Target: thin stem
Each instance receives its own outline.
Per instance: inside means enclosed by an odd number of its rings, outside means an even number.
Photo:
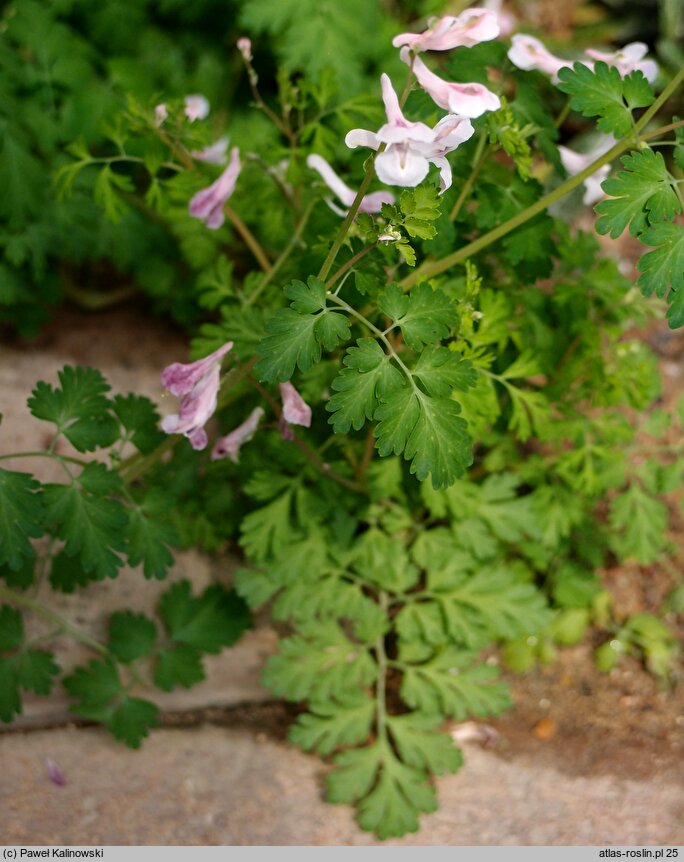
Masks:
[[[318,274],[318,278],[322,280],[326,279],[330,271],[363,199],[367,192],[374,174],[374,167],[375,155],[384,151],[385,145],[381,144],[376,154],[371,157],[371,161],[367,169],[361,185],[353,202],[343,222],[323,264]]]
[[[328,293],[326,298],[330,301],[345,309],[350,315],[354,317],[366,326],[387,348],[391,356],[402,369],[414,391],[418,391],[411,372],[399,356],[391,343],[384,333],[359,312],[343,300],[333,294]]]
[[[83,467],[87,466],[88,462],[69,456],[59,455],[53,452],[45,451],[29,451],[27,452],[22,452],[0,455],[0,461],[17,458],[45,457],[58,461],[65,461]]]
[[[270,273],[272,266],[262,247],[242,219],[232,208],[227,202],[223,207],[223,211],[252,253],[262,269],[266,273]]]
[[[35,600],[0,583],[0,598],[27,609],[46,620],[54,624],[60,631],[68,634],[76,640],[103,655],[110,655],[109,650],[101,643],[76,627],[56,613]]]
[[[554,123],[555,128],[560,128],[563,124],[567,118],[570,112],[570,100],[568,100],[556,119]]]
[[[353,267],[356,263],[377,246],[377,241],[367,246],[357,253],[344,264],[330,277],[326,283],[326,287],[329,288],[333,286],[337,280]]]
[[[362,487],[357,483],[332,470],[317,451],[292,431],[292,441],[316,470],[326,477],[356,492],[363,492]],[[279,420],[282,412],[279,405],[266,389],[254,378],[250,377],[249,382],[270,405]]]
[[[267,271],[262,279],[250,296],[246,298],[244,305],[248,307],[253,304],[267,286],[270,284],[277,273],[288,259],[295,248],[299,243],[305,227],[317,202],[313,200],[307,206],[303,212],[292,236],[289,242],[271,268]]]
[[[491,152],[491,145],[486,146],[487,139],[484,133],[480,140],[475,154],[474,163],[471,173],[462,188],[458,198],[455,203],[450,213],[449,217],[451,221],[455,221],[464,203],[470,192],[475,181]]]
[[[358,192],[343,222],[324,262],[318,274],[318,278],[323,280],[327,278],[342,244],[357,213],[362,200],[369,188],[374,172],[375,158],[387,148],[383,142],[370,158],[370,162]],[[409,95],[413,81],[412,62],[400,101],[400,106],[403,107]]]
[[[426,262],[400,282],[405,291],[421,280],[438,275],[484,249],[543,211],[549,206],[577,187],[600,167],[612,161],[632,146],[634,142],[634,136],[639,134],[659,109],[684,79],[683,68],[663,91],[654,103],[635,124],[633,134],[625,138],[583,170],[566,181],[523,211],[480,237],[440,260]],[[657,129],[657,135],[662,134],[663,129]]]

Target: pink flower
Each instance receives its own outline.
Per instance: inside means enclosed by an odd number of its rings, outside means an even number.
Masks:
[[[306,427],[311,427],[312,412],[310,407],[302,398],[293,385],[289,382],[279,384],[281,398],[283,403],[282,418],[288,425],[296,425]]]
[[[429,29],[420,34],[404,33],[394,38],[392,42],[394,47],[406,46],[415,52],[432,50],[437,51],[449,50],[459,46],[471,47],[481,42],[496,38],[499,34],[499,27],[496,14],[492,11],[482,8],[469,8],[457,16],[446,16],[439,19],[431,19]]]
[[[463,84],[447,82],[429,70],[418,56],[411,59],[411,51],[405,47],[400,51],[400,59],[411,67],[420,85],[439,106],[463,117],[476,118],[488,111],[497,110],[500,106],[500,98],[483,85],[478,83],[471,83]]]
[[[591,49],[586,50],[586,55],[596,61],[603,61],[608,65],[617,68],[622,77],[636,70],[641,71],[648,81],[653,83],[658,75],[658,65],[654,60],[644,59],[649,47],[641,42],[633,42],[612,53],[606,53]]]
[[[226,162],[229,137],[222,137],[212,144],[200,150],[194,150],[189,154],[195,159],[209,164],[222,165]]]
[[[238,49],[242,55],[245,61],[251,62],[252,58],[251,47],[251,40],[247,37],[242,37],[238,39],[236,44]]]
[[[217,229],[222,225],[225,219],[223,211],[223,207],[234,191],[241,167],[238,148],[234,147],[231,151],[231,159],[229,165],[215,182],[208,187],[196,193],[189,203],[189,212],[191,216],[201,219],[209,229]]]
[[[381,78],[383,98],[388,122],[375,133],[361,129],[350,130],[344,141],[351,148],[366,146],[376,150],[383,144],[390,145],[376,157],[375,167],[378,178],[384,183],[408,187],[416,186],[428,175],[430,162],[440,168],[440,183],[442,192],[451,185],[451,168],[445,156],[471,137],[474,131],[470,121],[452,114],[445,117],[432,129],[423,123],[408,121],[402,113],[397,96],[387,75],[383,74]]]
[[[327,186],[337,197],[347,209],[351,206],[356,196],[355,192],[344,183],[325,159],[316,154],[310,154],[307,158],[307,165],[321,176]],[[358,212],[378,213],[384,203],[394,203],[395,197],[389,192],[382,191],[363,196]],[[328,199],[327,204],[336,212],[342,216],[346,215],[346,210],[341,210]]]
[[[171,394],[181,398],[178,414],[170,415],[163,418],[161,427],[168,434],[182,434],[189,439],[194,449],[205,449],[208,439],[203,427],[215,411],[220,381],[220,366],[222,358],[233,348],[233,342],[228,342],[219,349],[205,358],[190,364],[174,363],[163,370],[161,378],[162,384]]]
[[[562,164],[570,176],[574,176],[584,170],[593,162],[615,145],[616,141],[612,136],[605,136],[599,145],[586,154],[581,154],[562,146],[558,147]],[[585,192],[583,198],[583,203],[588,206],[594,204],[605,195],[600,185],[607,177],[610,172],[610,163],[602,166],[584,181]]]
[[[202,120],[208,116],[210,109],[210,105],[207,99],[202,94],[193,94],[185,97],[185,107],[184,112],[186,117],[192,122],[198,119]]]
[[[508,52],[508,57],[515,66],[523,70],[538,70],[550,76],[556,84],[559,69],[573,65],[571,61],[559,58],[549,52],[541,41],[532,36],[525,34],[517,34],[512,37],[512,46]]]
[[[499,27],[499,36],[505,38],[509,37],[514,31],[517,25],[517,19],[514,14],[503,7],[503,0],[486,0],[482,7],[492,11],[496,15]]]
[[[238,464],[239,458],[239,453],[241,446],[252,439],[264,414],[264,410],[260,407],[256,407],[244,422],[227,435],[217,440],[213,448],[211,455],[211,460],[218,460],[227,457],[234,463]]]

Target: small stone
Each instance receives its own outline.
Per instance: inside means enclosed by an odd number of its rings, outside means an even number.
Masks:
[[[545,717],[535,724],[532,730],[532,735],[541,742],[548,742],[555,736],[557,729],[557,724],[553,718]]]

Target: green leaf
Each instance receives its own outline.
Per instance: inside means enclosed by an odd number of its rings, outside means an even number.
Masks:
[[[311,621],[300,625],[301,633],[280,641],[278,654],[267,661],[263,676],[263,683],[278,696],[294,701],[306,699],[315,700],[325,700],[331,697],[342,698],[345,694],[354,695],[375,680],[377,668],[366,647],[352,642],[334,621]]]
[[[301,714],[288,733],[289,740],[306,751],[315,751],[322,755],[329,755],[337,747],[361,743],[368,738],[375,714],[375,701],[369,697],[360,695],[341,702],[327,700],[311,702],[310,712]]]
[[[24,590],[28,589],[34,582],[34,574],[36,562],[35,556],[31,556],[26,558],[21,566],[15,571],[5,564],[0,566],[0,578],[4,579],[11,589]]]
[[[174,562],[174,558],[171,548],[180,542],[175,526],[169,517],[169,501],[160,490],[151,489],[141,504],[129,510],[128,549],[128,562],[133,568],[143,562],[143,573],[146,578],[163,579]]]
[[[429,394],[433,396],[449,396],[454,388],[463,392],[476,385],[477,379],[477,373],[470,361],[464,359],[452,350],[441,347],[428,347],[424,349],[412,371],[413,376],[419,379]]]
[[[508,687],[503,683],[495,682],[499,670],[490,666],[473,664],[473,654],[461,652],[454,647],[446,647],[428,661],[417,665],[405,665],[401,688],[401,696],[408,706],[426,713],[449,716],[458,722],[467,718],[497,715],[511,705]]]
[[[440,290],[433,290],[428,284],[419,284],[406,296],[398,285],[391,285],[378,298],[378,308],[391,319],[394,325],[400,327],[407,345],[415,350],[421,350],[424,344],[431,344],[448,336],[451,328],[459,321],[453,302]]]
[[[299,538],[299,534],[292,523],[291,516],[294,493],[294,488],[288,488],[285,492],[268,504],[252,512],[242,520],[240,527],[242,533],[240,543],[250,560],[256,563],[261,563]]]
[[[59,672],[59,667],[54,660],[53,654],[48,651],[31,649],[21,653],[18,660],[17,669],[17,677],[20,685],[24,690],[33,692],[39,695],[48,695],[52,690],[54,683],[54,678]]]
[[[289,308],[279,310],[271,317],[266,326],[267,336],[261,341],[258,350],[261,357],[254,368],[262,381],[273,382],[290,380],[296,367],[305,372],[321,359],[321,347],[314,330],[318,317],[309,314],[303,315]]]
[[[64,686],[70,696],[79,701],[71,710],[78,713],[82,707],[86,708],[103,706],[120,694],[123,690],[116,666],[110,659],[100,661],[93,659],[84,667],[78,667],[68,676],[63,681]]]
[[[114,663],[108,659],[101,661],[93,660],[86,666],[77,668],[62,681],[68,693],[76,701],[70,708],[72,712],[102,723],[106,726],[113,736],[133,748],[138,748],[143,738],[147,736],[150,728],[159,724],[158,708],[148,701],[127,696]]]
[[[218,308],[234,297],[233,278],[233,263],[224,255],[220,255],[213,266],[201,274],[197,281],[197,289],[199,293],[198,303],[201,307],[211,310]]]
[[[413,712],[404,715],[388,717],[388,726],[401,759],[409,766],[428,770],[431,774],[440,775],[457,772],[463,762],[462,755],[449,734],[435,730],[443,721],[442,714],[429,714]]]
[[[18,610],[7,605],[2,605],[0,608],[0,653],[8,652],[16,650],[20,648],[24,639],[24,628],[22,615]]]
[[[684,229],[680,224],[664,223],[651,226],[640,235],[639,239],[644,245],[656,247],[641,257],[637,265],[640,275],[637,282],[644,294],[648,296],[654,293],[672,304],[667,314],[670,328],[676,328],[684,325]]]
[[[135,189],[132,180],[128,177],[114,172],[108,163],[99,172],[93,188],[93,199],[101,205],[108,219],[113,223],[117,223],[129,212],[129,207],[119,192],[133,193]]]
[[[178,686],[185,688],[189,688],[205,679],[205,675],[200,652],[192,647],[185,644],[178,644],[160,652],[155,665],[154,674],[155,685],[164,691],[169,691]]]
[[[42,381],[38,382],[28,401],[29,410],[37,418],[55,423],[58,433],[64,434],[78,451],[85,452],[111,445],[118,437],[118,424],[109,411],[111,405],[105,394],[110,388],[101,373],[94,368],[65,366],[58,374],[60,387],[56,389]]]
[[[0,565],[7,565],[12,571],[19,571],[28,562],[36,558],[29,538],[39,538],[43,533],[43,522],[44,514],[42,496],[39,492],[40,484],[32,477],[25,473],[9,471],[0,468]]]
[[[137,614],[130,611],[115,612],[110,617],[108,630],[109,638],[108,647],[118,660],[124,663],[128,663],[145,656],[151,655],[157,636],[157,629],[155,623],[143,614]]]
[[[377,446],[381,456],[403,453],[406,460],[412,460],[411,471],[421,481],[430,474],[434,488],[447,487],[463,474],[472,461],[471,442],[466,432],[467,424],[459,415],[460,409],[456,402],[442,398],[434,398],[408,386],[403,386],[384,395],[375,414],[378,423],[375,432],[378,441]]]
[[[112,410],[121,423],[126,433],[126,437],[141,453],[146,454],[152,452],[167,436],[159,429],[160,417],[154,404],[151,400],[143,396],[129,394],[125,396],[117,395],[112,399]]]
[[[191,584],[187,581],[180,581],[172,585],[161,597],[158,608],[159,614],[164,623],[170,638],[175,642],[185,644],[203,652],[212,653],[219,653],[222,648],[234,644],[241,636],[250,624],[250,616],[245,604],[234,591],[230,591],[219,585],[211,585],[198,597],[191,596]]]
[[[626,137],[632,129],[632,110],[639,107],[646,107],[654,102],[654,94],[647,80],[640,71],[636,71],[622,78],[617,68],[608,65],[601,60],[594,64],[593,70],[581,63],[575,63],[573,69],[563,67],[558,74],[558,88],[571,96],[570,105],[572,109],[580,112],[587,117],[599,117],[597,124],[599,131],[619,137]]]
[[[358,339],[356,347],[350,347],[343,360],[347,368],[342,370],[332,383],[332,388],[335,392],[326,405],[326,409],[333,414],[328,421],[333,425],[335,433],[347,433],[351,427],[358,431],[367,420],[372,419],[379,402],[378,397],[401,384],[402,375],[391,363],[388,355],[384,353],[378,342],[372,339]]]
[[[307,285],[300,280],[295,280],[284,288],[285,295],[291,300],[291,308],[300,314],[310,314],[326,309],[326,287],[324,282],[313,276],[309,276]]]
[[[436,811],[437,805],[434,788],[426,782],[427,776],[424,771],[404,764],[391,753],[387,745],[383,746],[384,754],[376,785],[359,803],[358,822],[362,829],[375,832],[381,840],[394,837],[400,837],[409,832],[416,832],[419,828],[418,814]]]
[[[0,721],[7,723],[13,721],[14,717],[22,713],[22,706],[20,690],[14,661],[0,659]]]
[[[316,337],[322,345],[327,351],[331,351],[339,344],[348,341],[350,337],[350,325],[348,320],[342,313],[327,311],[317,316],[314,330]]]
[[[602,185],[603,191],[612,198],[600,202],[594,209],[600,216],[596,223],[596,230],[601,234],[609,234],[613,238],[617,238],[629,224],[631,235],[636,236],[650,225],[663,220],[670,220],[681,211],[681,203],[671,183],[671,179],[661,153],[646,149],[623,156],[621,160],[626,170],[618,172],[617,177],[606,180]]]
[[[548,623],[550,615],[542,594],[531,584],[519,582],[511,572],[495,568],[480,568],[475,575],[465,578],[439,595],[447,629],[452,639],[472,648],[482,647],[488,638],[503,638],[512,639],[522,634],[538,632]]]
[[[142,740],[148,736],[151,728],[159,725],[159,708],[149,701],[139,698],[125,697],[118,706],[114,709],[106,722],[107,727],[114,737],[131,748],[135,749],[139,748]]]
[[[85,586],[91,582],[98,579],[98,571],[85,571],[79,556],[70,557],[63,551],[54,556],[51,563],[49,581],[53,589],[67,594],[72,593],[79,587]]]
[[[665,549],[668,520],[667,507],[661,501],[646,494],[638,483],[634,483],[622,494],[613,500],[610,511],[611,539],[611,547],[622,559],[631,558],[642,564],[648,564],[658,559]]]
[[[405,189],[400,196],[399,204],[403,217],[403,225],[410,236],[425,239],[432,239],[436,234],[436,228],[432,223],[440,217],[439,192],[437,188],[429,184],[424,184],[415,188]]]
[[[88,574],[92,573],[97,580],[116,576],[123,562],[116,552],[125,550],[124,532],[128,519],[125,509],[117,501],[101,498],[79,489],[76,484],[68,485],[49,484],[44,486],[44,493],[47,520],[55,526],[57,536],[65,541],[64,553],[70,558],[79,553],[83,571]],[[82,476],[87,474],[87,478],[98,483],[109,481],[103,465],[91,463],[84,470]]]

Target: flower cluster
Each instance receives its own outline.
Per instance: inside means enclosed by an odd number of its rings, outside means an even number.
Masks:
[[[405,117],[390,79],[385,73],[380,77],[387,122],[376,132],[360,129],[351,130],[344,139],[349,148],[364,146],[376,150],[375,168],[378,178],[386,184],[410,187],[418,185],[428,175],[430,163],[440,170],[440,190],[442,194],[452,183],[452,172],[446,156],[475,133],[470,120],[500,107],[500,98],[481,83],[462,84],[447,82],[431,71],[416,53],[429,50],[444,51],[460,46],[468,47],[498,37],[499,27],[496,14],[492,10],[473,8],[456,17],[448,16],[432,22],[430,28],[422,34],[403,33],[393,40],[393,46],[401,48],[400,57],[411,69],[419,84],[438,106],[450,112],[432,128],[421,122],[412,122]]]
[[[193,448],[197,450],[204,450],[209,442],[205,426],[216,410],[219,392],[221,360],[232,350],[233,342],[229,341],[207,357],[190,364],[173,363],[162,371],[161,382],[170,394],[181,398],[178,413],[165,416],[160,425],[167,434],[181,434],[188,438]],[[212,460],[227,458],[238,464],[240,448],[253,438],[265,413],[263,407],[256,407],[243,422],[228,434],[220,438],[215,442],[211,455]],[[290,382],[279,384],[282,403],[279,425],[282,438],[289,441],[295,438],[291,426],[295,425],[309,427],[312,419],[312,410]]]
[[[548,51],[541,41],[527,34],[517,34],[512,37],[512,46],[508,53],[508,57],[515,66],[523,70],[537,70],[549,75],[556,84],[560,68],[571,67],[574,61],[560,58]],[[654,60],[644,59],[648,49],[644,43],[634,42],[613,53],[601,52],[594,49],[587,49],[585,53],[589,59],[581,58],[577,61],[593,69],[594,62],[601,61],[614,68],[623,76],[638,70],[652,83],[658,75],[658,67]]]

